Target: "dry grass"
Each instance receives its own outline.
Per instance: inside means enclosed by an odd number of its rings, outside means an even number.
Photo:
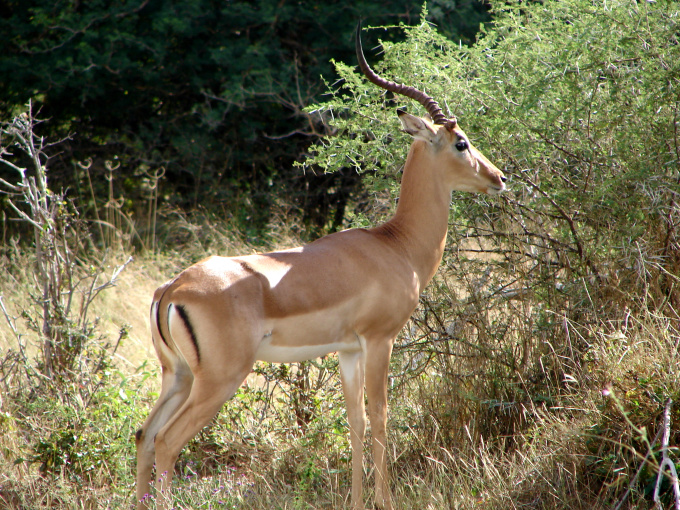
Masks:
[[[633,489],[622,508],[652,508],[644,487],[655,479],[654,455],[646,466],[642,462],[659,427],[663,399],[677,397],[680,334],[672,320],[647,314],[615,324],[572,324],[565,320],[554,337],[533,337],[530,322],[536,318],[532,294],[504,301],[491,313],[479,307],[473,295],[481,280],[474,274],[457,287],[445,270],[432,288],[433,300],[420,310],[395,351],[389,428],[395,504],[403,509],[540,509],[551,510],[613,508],[629,486]],[[205,224],[185,223],[187,235],[184,253],[136,259],[121,275],[117,286],[99,297],[93,310],[105,339],[116,339],[123,324],[128,324],[130,334],[117,351],[108,385],[113,389],[88,406],[73,399],[41,406],[35,400],[46,395],[23,396],[21,402],[6,394],[0,408],[0,508],[129,508],[133,491],[134,452],[132,434],[152,404],[159,385],[148,333],[148,309],[153,290],[181,267],[207,252],[237,253],[253,251]],[[325,509],[345,507],[349,493],[349,445],[338,378],[334,375],[312,399],[312,418],[302,431],[291,408],[287,381],[277,381],[278,389],[262,393],[260,385],[271,374],[252,379],[212,425],[188,446],[178,465],[177,504],[178,508]],[[102,429],[103,448],[118,452],[90,471],[75,474],[68,465],[49,472],[39,472],[39,463],[27,463],[38,438],[61,432],[65,422]],[[15,259],[1,277],[4,301],[10,314],[16,315],[28,305],[29,263]],[[460,301],[444,301],[457,310],[460,323],[433,327],[434,307],[443,293]],[[5,358],[15,347],[16,338],[5,321],[0,321],[0,357]],[[113,406],[114,425],[127,431],[120,437],[95,420],[98,412]],[[419,339],[437,347],[443,331],[455,336],[447,351],[407,347]],[[190,248],[196,229],[211,229],[213,241]],[[271,240],[278,248],[297,244],[281,229]],[[366,497],[370,497],[373,473],[367,472]],[[119,386],[129,394],[127,400],[117,400]],[[23,329],[22,338],[31,346],[31,332]],[[498,336],[499,324],[505,324],[507,334]],[[514,357],[516,364],[502,365]],[[640,471],[639,482],[630,485]]]

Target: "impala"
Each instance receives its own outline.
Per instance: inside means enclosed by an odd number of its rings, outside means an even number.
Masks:
[[[420,295],[441,262],[447,231],[452,190],[497,194],[505,189],[503,173],[474,147],[455,119],[445,117],[437,103],[422,91],[380,78],[368,65],[363,54],[358,27],[356,49],[361,70],[371,82],[384,89],[419,101],[428,111],[430,120],[398,111],[403,129],[414,138],[404,167],[399,201],[393,218],[372,229],[351,229],[329,235],[304,246],[283,251],[238,257],[210,257],[195,264],[156,290],[151,307],[152,340],[162,367],[162,388],[159,398],[137,436],[137,508],[144,508],[154,462],[156,466],[155,488],[160,507],[167,506],[175,462],[184,445],[207,424],[244,381],[257,360],[273,362],[298,362],[337,352],[349,426],[352,451],[351,508],[362,509],[363,445],[366,424],[364,387],[367,395],[375,469],[375,506],[392,510],[386,454],[387,390],[389,362],[395,338],[416,308]]]

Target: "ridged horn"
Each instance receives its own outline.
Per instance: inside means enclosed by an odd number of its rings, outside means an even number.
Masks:
[[[414,87],[406,86],[380,77],[371,69],[366,60],[363,51],[361,39],[361,22],[358,23],[356,34],[356,51],[360,69],[369,81],[386,90],[408,97],[417,101],[426,108],[434,124],[442,125],[455,124],[456,122],[455,118],[449,120],[442,112],[442,110],[436,101],[430,96]]]

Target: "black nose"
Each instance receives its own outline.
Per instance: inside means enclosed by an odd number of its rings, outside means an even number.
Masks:
[[[507,182],[507,178],[506,176],[502,176],[501,179],[501,180],[503,183]]]

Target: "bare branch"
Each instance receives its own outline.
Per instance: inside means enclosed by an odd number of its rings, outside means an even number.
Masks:
[[[657,508],[663,509],[659,494],[662,481],[664,477],[664,471],[667,467],[670,472],[669,476],[674,492],[675,505],[674,506],[676,510],[680,510],[680,486],[678,480],[678,476],[674,462],[668,457],[668,452],[670,437],[672,399],[667,399],[664,410],[662,447],[661,447],[662,459],[656,481],[653,499]]]

